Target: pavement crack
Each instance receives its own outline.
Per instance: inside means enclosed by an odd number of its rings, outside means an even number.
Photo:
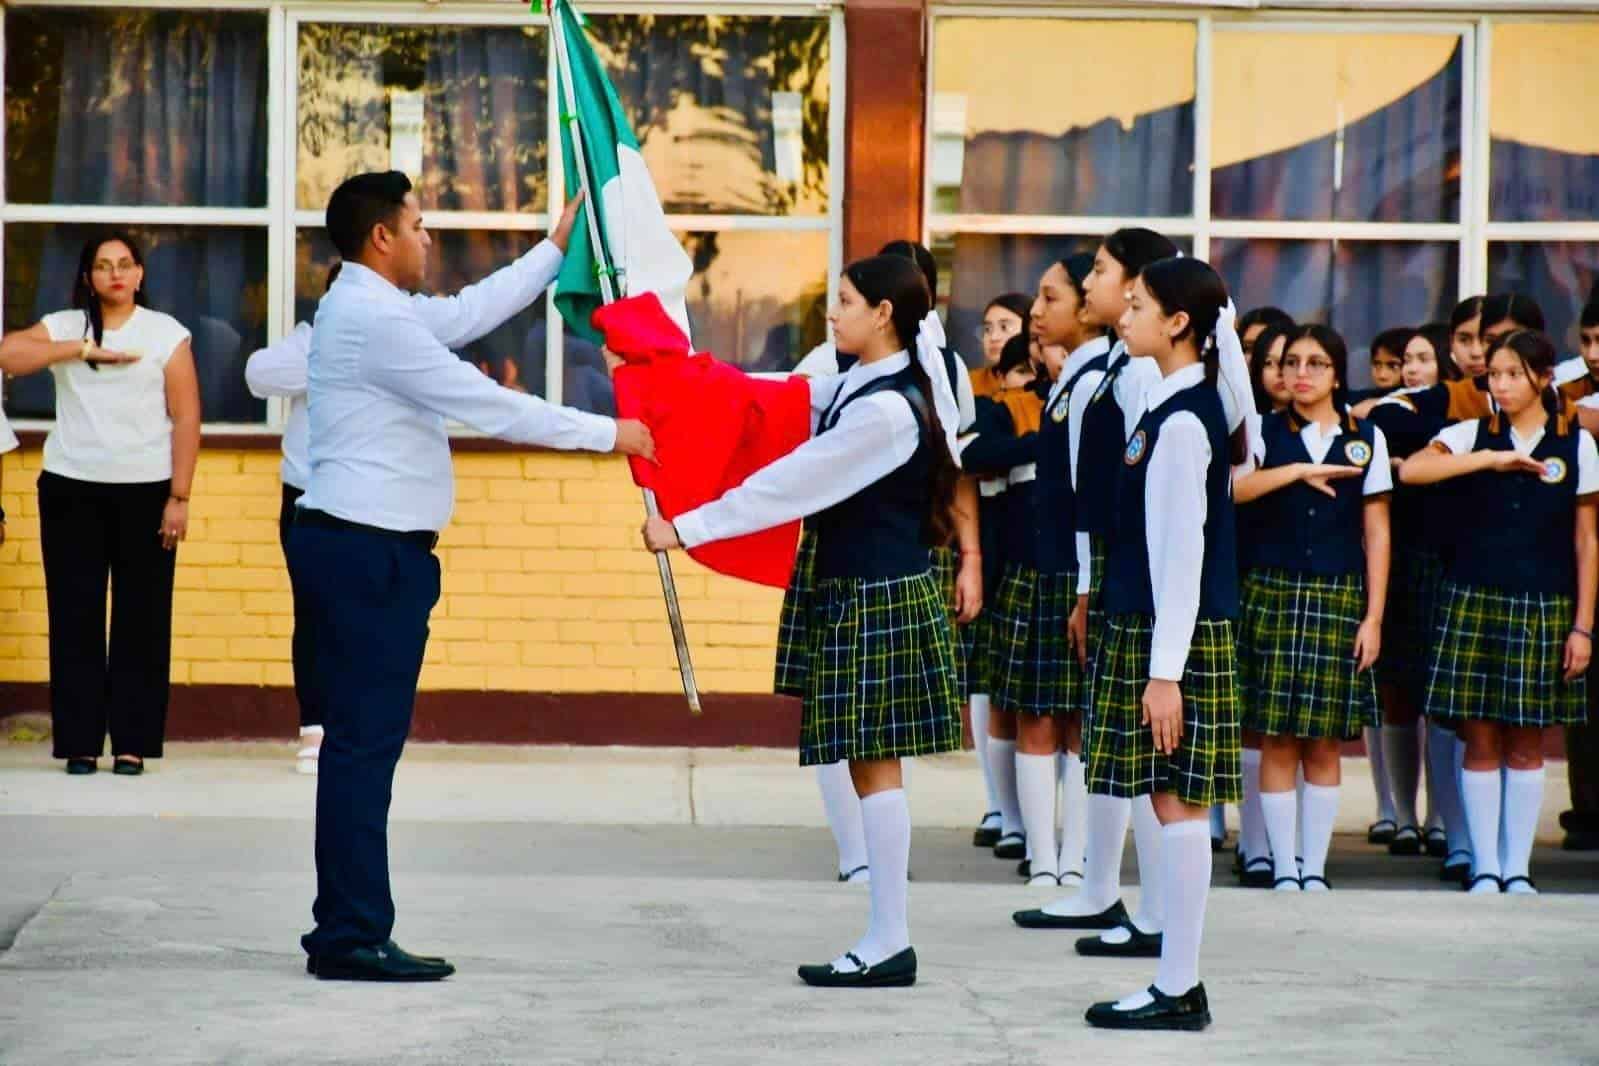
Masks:
[[[48,905],[57,899],[63,889],[74,879],[69,875],[56,883],[47,897],[29,910],[21,920],[12,926],[0,926],[0,955],[7,953],[22,934]]]
[[[1004,1055],[1003,1062],[1008,1066],[1022,1066],[1033,1061],[1031,1056],[1024,1060],[1021,1056],[1022,1050],[1012,1043],[1007,1028],[999,1017],[987,1008],[982,996],[970,981],[963,979],[956,981],[969,1009],[986,1021],[994,1033],[998,1050]]]

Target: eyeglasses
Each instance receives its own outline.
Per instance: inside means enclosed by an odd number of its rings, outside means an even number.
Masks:
[[[115,273],[128,273],[135,269],[136,265],[133,260],[127,258],[114,262],[106,260],[96,261],[91,268],[93,272],[106,274]]]
[[[975,329],[974,334],[978,340],[985,340],[991,337],[998,337],[1007,338],[1021,332],[1021,324],[1003,320],[995,323],[983,323]]]
[[[1308,375],[1319,375],[1332,372],[1334,364],[1328,359],[1312,357],[1304,360],[1291,356],[1285,356],[1280,362],[1280,372],[1285,373],[1297,373],[1302,372]]]

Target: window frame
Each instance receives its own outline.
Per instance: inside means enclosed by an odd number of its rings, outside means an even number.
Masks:
[[[935,129],[932,115],[938,19],[955,18],[1177,21],[1195,25],[1195,121],[1193,215],[1183,217],[1031,215],[985,215],[935,212],[933,178],[930,166],[923,179],[923,242],[966,234],[996,234],[1022,237],[1101,236],[1123,225],[1145,225],[1172,236],[1190,238],[1195,256],[1208,259],[1213,238],[1455,243],[1458,250],[1458,297],[1486,291],[1490,244],[1505,242],[1599,242],[1599,220],[1554,222],[1496,222],[1489,218],[1490,75],[1494,25],[1505,23],[1594,22],[1594,16],[1580,17],[1578,3],[1541,3],[1537,12],[1517,0],[1479,2],[1464,11],[1456,4],[1393,0],[1402,10],[1388,14],[1373,5],[1335,7],[1335,0],[1317,0],[1264,7],[1250,4],[1168,2],[1159,6],[1118,8],[961,4],[934,4],[929,11],[924,158],[933,159]],[[1463,47],[1461,122],[1461,217],[1449,222],[1279,221],[1260,219],[1214,219],[1211,214],[1212,76],[1216,34],[1254,32],[1358,33],[1423,33],[1459,36]]]
[[[308,23],[463,26],[548,27],[549,19],[512,0],[428,0],[426,6],[405,0],[155,0],[152,9],[200,11],[260,11],[267,16],[267,204],[263,207],[236,208],[167,206],[12,204],[6,194],[4,167],[0,165],[0,302],[4,299],[3,251],[8,223],[106,223],[245,227],[265,230],[267,239],[267,342],[286,336],[295,326],[296,241],[300,229],[322,227],[322,211],[300,208],[296,199],[299,29]],[[693,0],[666,4],[597,0],[581,5],[591,14],[734,15],[828,19],[828,183],[826,212],[813,216],[667,213],[673,231],[828,232],[827,296],[832,303],[843,263],[843,213],[845,162],[845,39],[842,0]],[[543,212],[429,210],[426,218],[431,229],[503,232],[547,231],[566,205],[559,133],[560,109],[553,98],[556,59],[553,48],[547,48],[547,82],[552,91],[547,113],[549,203]],[[263,422],[204,422],[203,434],[277,440],[287,419],[288,402],[272,398]],[[118,0],[15,0],[0,8],[0,116],[5,109],[5,10],[123,8]],[[563,396],[564,330],[551,328],[546,335],[545,398],[558,404]],[[11,421],[16,430],[50,430],[55,420],[22,418]],[[559,321],[552,290],[542,296],[549,322]],[[467,427],[451,426],[451,436],[480,437]],[[6,124],[0,118],[0,159],[4,158]]]

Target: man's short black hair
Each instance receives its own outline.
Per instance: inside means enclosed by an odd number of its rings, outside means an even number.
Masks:
[[[360,173],[344,181],[332,194],[326,212],[326,228],[333,243],[343,259],[354,260],[358,258],[373,228],[381,223],[394,227],[396,219],[412,186],[405,174],[397,171]]]

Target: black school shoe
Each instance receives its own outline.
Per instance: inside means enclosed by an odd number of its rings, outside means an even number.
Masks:
[[[1425,850],[1427,855],[1434,858],[1444,858],[1448,855],[1447,836],[1446,831],[1439,827],[1433,827],[1426,830],[1425,835]]]
[[[453,965],[438,957],[412,955],[390,940],[381,945],[358,948],[338,955],[310,955],[307,960],[307,972],[323,980],[335,980],[406,983],[439,981],[455,973]]]
[[[93,774],[97,772],[98,767],[96,759],[87,757],[77,757],[66,759],[65,772],[69,775],[79,776]]]
[[[1080,916],[1059,916],[1050,914],[1041,909],[1031,909],[1013,912],[1013,922],[1022,928],[1041,929],[1105,930],[1131,921],[1123,903],[1119,899],[1099,914]]]
[[[1400,828],[1391,839],[1388,845],[1388,851],[1390,855],[1408,857],[1421,855],[1425,847],[1425,841],[1418,826],[1408,825]]]
[[[1368,826],[1367,839],[1368,844],[1385,846],[1392,842],[1399,830],[1397,823],[1391,819],[1380,819]]]
[[[993,851],[995,858],[1005,860],[1018,860],[1026,858],[1026,845],[1025,838],[1022,834],[1012,833],[1000,838],[994,846]]]
[[[1239,882],[1242,887],[1266,889],[1272,888],[1275,882],[1274,863],[1269,857],[1255,857],[1247,860],[1239,876]]]
[[[1179,997],[1166,996],[1152,985],[1148,990],[1154,1001],[1135,1010],[1117,1010],[1114,1002],[1095,1003],[1087,1012],[1084,1018],[1091,1027],[1125,1030],[1202,1031],[1212,1020],[1204,987],[1201,982]]]
[[[831,963],[816,965],[801,965],[797,971],[799,977],[805,984],[814,987],[849,988],[902,987],[914,985],[917,971],[917,958],[913,948],[908,948],[874,966],[868,967],[851,951],[843,956],[854,962],[860,969],[846,972],[835,970]]]
[[[1459,884],[1464,886],[1470,877],[1471,863],[1471,856],[1469,852],[1458,850],[1449,854],[1439,873],[1439,878],[1441,882]]]
[[[1086,957],[1135,958],[1160,958],[1163,940],[1162,933],[1144,933],[1129,921],[1117,926],[1128,931],[1131,939],[1120,943],[1107,942],[1100,936],[1083,937],[1076,941],[1075,949],[1078,955]]]
[[[1000,816],[1000,812],[985,812],[978,826],[974,831],[972,841],[973,846],[981,848],[993,848],[998,842],[1002,833],[1002,829],[1000,825],[988,826],[987,824],[991,818],[997,821]]]

